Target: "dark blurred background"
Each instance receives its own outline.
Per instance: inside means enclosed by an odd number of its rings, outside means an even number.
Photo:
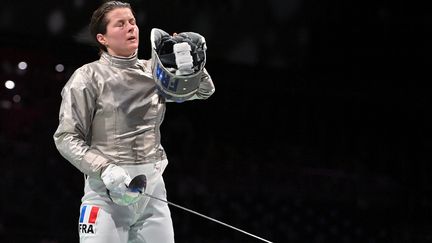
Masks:
[[[167,114],[162,128],[163,140],[170,162],[165,174],[169,200],[275,242],[305,243],[342,242],[382,243],[389,242],[432,242],[432,181],[430,115],[430,54],[431,13],[421,6],[400,1],[372,1],[271,0],[260,2],[241,0],[220,1],[174,0],[149,1],[137,0],[130,2],[134,8],[140,29],[140,58],[150,58],[149,34],[152,27],[157,27],[169,32],[195,31],[205,36],[208,44],[207,66],[216,86],[216,92],[209,100],[167,105]],[[83,175],[58,154],[52,136],[58,124],[61,89],[76,68],[98,58],[97,50],[86,42],[87,25],[92,12],[102,1],[71,0],[67,1],[16,1],[0,3],[0,242],[22,242],[55,243],[78,242],[77,222],[83,187]],[[202,243],[261,242],[256,239],[175,208],[171,208],[177,242]]]

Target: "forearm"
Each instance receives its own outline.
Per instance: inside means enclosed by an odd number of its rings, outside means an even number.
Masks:
[[[96,149],[93,149],[88,146],[83,139],[82,139],[76,134],[64,132],[58,129],[54,135],[55,144],[60,154],[74,166],[84,173],[83,174],[100,176],[101,170],[110,164],[110,160]]]
[[[195,93],[191,99],[206,99],[210,97],[215,91],[215,87],[213,82],[210,76],[206,70],[204,69],[202,76],[201,81],[198,88],[197,92]]]

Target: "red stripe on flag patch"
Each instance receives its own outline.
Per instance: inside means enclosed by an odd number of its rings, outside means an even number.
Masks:
[[[90,223],[94,224],[96,221],[99,209],[99,207],[93,206],[90,213],[88,223]]]

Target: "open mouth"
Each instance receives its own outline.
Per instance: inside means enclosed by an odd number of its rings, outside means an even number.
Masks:
[[[130,37],[126,40],[131,41],[136,40],[136,37],[132,36],[133,37]]]

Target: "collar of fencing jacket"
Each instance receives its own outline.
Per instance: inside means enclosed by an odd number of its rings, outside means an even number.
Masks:
[[[108,52],[103,52],[100,58],[100,61],[103,63],[114,66],[120,68],[128,68],[134,66],[137,62],[138,58],[137,57],[137,52],[135,52],[132,56],[128,57],[121,57],[113,56],[107,53]]]

